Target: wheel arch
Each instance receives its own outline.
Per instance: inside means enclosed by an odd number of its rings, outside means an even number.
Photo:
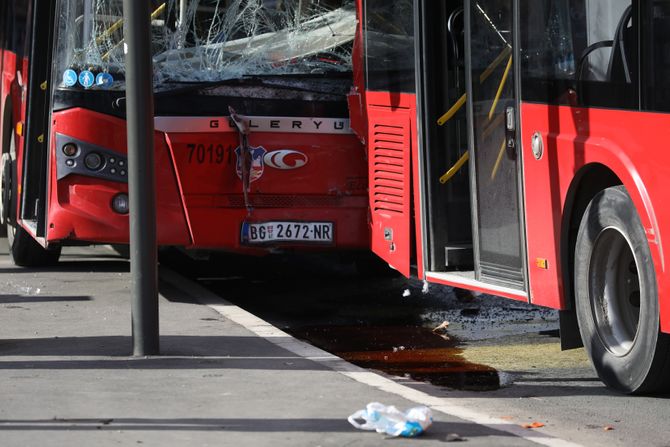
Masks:
[[[561,312],[561,332],[565,333],[568,345],[575,344],[570,342],[571,334],[579,335],[574,310],[575,293],[574,288],[574,257],[577,234],[580,223],[588,205],[595,195],[607,188],[619,185],[625,186],[635,205],[639,216],[643,222],[648,222],[653,233],[649,236],[655,238],[655,244],[650,243],[650,250],[658,255],[659,266],[663,270],[664,262],[656,214],[643,183],[639,176],[627,169],[623,171],[616,170],[602,162],[592,162],[581,167],[574,176],[565,198],[561,232],[561,269],[567,310]],[[659,296],[661,308],[661,328],[666,332],[670,332],[670,318],[664,318],[668,311],[661,298],[661,286],[659,283]],[[661,283],[658,273],[657,282]]]
[[[566,309],[560,312],[560,325],[561,341],[563,349],[582,347],[582,343],[575,312],[574,259],[575,248],[578,229],[589,202],[601,191],[609,187],[623,184],[620,178],[610,169],[606,165],[599,163],[591,163],[582,167],[574,176],[566,195],[562,221],[560,253],[562,278],[564,286]]]

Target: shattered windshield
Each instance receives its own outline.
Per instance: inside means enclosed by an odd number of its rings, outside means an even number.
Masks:
[[[254,76],[325,74],[351,71],[351,51],[356,28],[356,17],[353,0],[171,0],[167,1],[152,1],[151,28],[155,87],[159,89],[185,83],[215,82]],[[122,0],[62,0],[59,11],[55,75],[60,87],[123,89],[125,75]]]

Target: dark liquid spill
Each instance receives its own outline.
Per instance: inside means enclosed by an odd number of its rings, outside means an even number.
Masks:
[[[364,368],[379,370],[391,375],[453,389],[473,391],[490,391],[499,389],[501,385],[498,372],[489,366],[472,363],[466,360],[457,340],[449,339],[426,328],[414,326],[324,326],[295,328],[288,330],[296,337],[307,341],[352,363]]]

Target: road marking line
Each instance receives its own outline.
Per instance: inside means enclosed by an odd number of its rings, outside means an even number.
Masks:
[[[437,397],[401,384],[348,362],[334,355],[295,338],[267,322],[231,303],[198,284],[165,267],[160,266],[160,280],[175,287],[192,296],[202,304],[211,308],[226,318],[245,328],[260,337],[299,356],[323,365],[358,382],[431,408],[435,411],[499,431],[507,433],[531,442],[550,447],[581,447],[581,445],[535,431],[529,430],[505,420],[498,418],[461,406],[456,398]]]

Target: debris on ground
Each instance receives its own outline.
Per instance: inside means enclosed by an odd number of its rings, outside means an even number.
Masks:
[[[430,293],[430,283],[424,279],[421,292],[425,295],[429,293]]]
[[[526,429],[530,429],[541,428],[545,426],[545,424],[540,422],[533,422],[531,423],[523,424],[522,427]]]
[[[444,321],[433,329],[432,331],[436,333],[439,332],[444,332],[448,328],[450,324],[448,321]]]
[[[450,324],[448,321],[444,321],[431,331],[445,340],[450,342],[451,338],[448,334],[447,330]]]
[[[448,434],[445,440],[445,442],[461,442],[466,441],[466,438],[461,437],[459,434],[453,433],[452,434]]]
[[[378,433],[382,433],[396,437],[414,437],[423,433],[433,422],[432,412],[428,407],[422,406],[412,408],[403,413],[394,406],[387,406],[376,402],[372,402],[367,405],[365,409],[360,410],[348,417],[348,420],[355,428],[370,431],[374,430]]]

